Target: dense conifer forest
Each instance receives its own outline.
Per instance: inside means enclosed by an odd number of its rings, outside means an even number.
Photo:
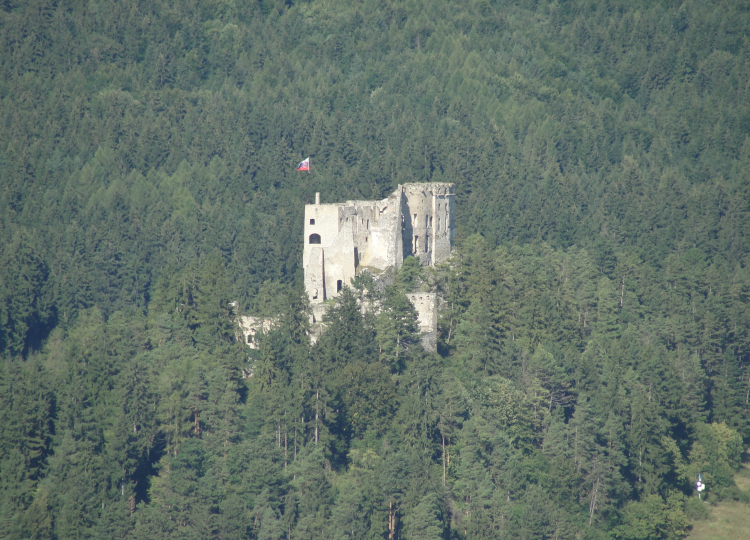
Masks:
[[[0,0],[0,537],[10,539],[523,539],[680,539],[707,511],[692,487],[699,472],[705,480],[704,500],[746,499],[733,482],[750,430],[750,5],[745,1],[535,0],[308,0],[149,0]],[[312,346],[301,274],[303,207],[319,191],[324,202],[385,197],[403,182],[455,182],[457,217],[455,256],[436,268],[419,268],[411,258],[384,292],[363,273],[330,307],[323,336]],[[423,351],[406,292],[436,290],[445,297],[437,354]],[[236,315],[260,314],[279,318],[254,351],[237,339]],[[311,155],[312,173],[297,173],[296,164]],[[363,313],[360,305],[376,301],[382,308]]]

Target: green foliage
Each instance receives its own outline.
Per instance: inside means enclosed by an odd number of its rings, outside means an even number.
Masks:
[[[0,538],[604,538],[680,538],[687,530],[681,495],[702,472],[712,499],[737,495],[732,476],[750,432],[750,276],[748,272],[750,141],[748,11],[732,2],[428,2],[150,2],[86,2],[65,6],[40,2],[0,2],[0,455]],[[319,342],[310,341],[308,300],[301,286],[302,211],[319,190],[326,202],[387,197],[400,183],[442,181],[456,183],[456,257],[427,270],[409,256],[386,291],[364,272],[331,304]],[[414,309],[403,294],[428,289],[444,295],[436,356],[420,347]],[[278,321],[251,350],[237,340],[236,316],[261,315]],[[314,166],[308,175],[292,170],[308,154]]]
[[[693,477],[697,478],[698,473],[705,474],[704,483],[709,487],[709,494],[712,487],[720,494],[722,488],[734,486],[734,474],[739,469],[744,448],[742,438],[738,433],[722,423],[713,423],[700,426],[697,439],[690,451],[690,458],[691,464],[690,471]]]
[[[434,494],[427,494],[420,502],[404,519],[404,537],[412,540],[441,540],[444,536],[443,526],[440,517],[441,513],[437,503],[437,496]]]
[[[403,362],[405,353],[419,341],[418,334],[417,313],[413,305],[401,291],[395,287],[388,287],[380,304],[380,311],[376,317],[375,326],[380,360],[385,366],[390,366],[393,371],[398,372],[403,371]]]
[[[676,540],[684,537],[688,531],[688,523],[682,508],[682,501],[680,495],[670,495],[665,502],[659,496],[651,495],[641,501],[631,502],[623,511],[623,523],[614,529],[613,536],[619,540],[644,540],[651,539]]]

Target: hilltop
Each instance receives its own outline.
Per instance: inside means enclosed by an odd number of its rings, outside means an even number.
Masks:
[[[747,398],[750,360],[750,218],[750,11],[738,2],[554,1],[218,1],[18,2],[0,1],[0,489],[0,535],[4,538],[614,538],[680,538],[688,532],[694,477],[703,472],[710,502],[741,497],[733,478],[750,435]],[[326,331],[313,346],[309,340],[309,300],[303,285],[304,208],[319,191],[338,201],[380,201],[401,185],[432,182],[455,185],[454,256],[428,270],[408,258],[388,288],[378,291],[362,275],[345,284],[327,312]],[[409,293],[436,292],[446,300],[437,325],[437,354],[422,349]],[[272,318],[280,324],[257,336],[255,350],[236,340],[238,314]],[[383,310],[363,315],[358,304],[375,295]],[[294,170],[309,155],[311,173]]]

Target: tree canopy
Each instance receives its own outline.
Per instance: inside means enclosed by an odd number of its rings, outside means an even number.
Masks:
[[[434,1],[250,0],[185,2],[0,0],[0,538],[445,539],[520,538],[681,538],[690,524],[694,481],[701,473],[709,501],[747,498],[732,481],[750,434],[750,187],[750,13],[742,2],[484,0]],[[403,182],[453,182],[456,187],[456,247],[448,263],[421,269],[410,260],[384,291],[362,274],[329,307],[323,335],[312,345],[301,270],[303,207],[320,191],[324,202],[385,197]],[[408,292],[435,290],[443,297],[436,354],[422,349]],[[250,350],[237,336],[236,317],[254,313],[278,321]],[[311,172],[294,170],[309,155]]]

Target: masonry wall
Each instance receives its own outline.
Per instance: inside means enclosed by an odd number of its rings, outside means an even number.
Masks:
[[[450,258],[454,227],[454,190],[452,184],[438,183],[400,185],[388,198],[378,201],[347,201],[342,203],[320,204],[320,195],[316,193],[316,203],[305,207],[303,264],[305,285],[313,310],[312,323],[319,323],[325,311],[324,301],[336,297],[344,286],[348,286],[359,271],[366,268],[376,277],[379,273],[400,269],[405,257],[414,255],[424,267],[435,264]],[[434,293],[416,293],[408,296],[418,313],[423,345],[427,350],[436,351],[438,300]]]
[[[305,286],[312,304],[319,303],[338,295],[342,287],[349,285],[359,269],[367,267],[374,273],[401,267],[403,247],[399,231],[400,215],[399,196],[394,195],[382,201],[349,201],[342,203],[305,205],[303,265],[305,276]]]
[[[270,331],[274,326],[278,324],[277,320],[273,318],[246,316],[239,317],[239,321],[243,339],[243,340],[249,347],[253,349],[257,348],[257,344],[255,338],[257,334],[261,332],[266,333]]]
[[[453,231],[453,185],[440,183],[402,185],[387,198],[380,201],[348,201],[343,203],[321,204],[316,193],[316,204],[305,206],[303,269],[305,273],[305,284],[311,303],[321,303],[338,295],[343,286],[347,286],[361,268],[367,268],[374,274],[401,267],[404,257],[413,255],[425,266],[446,260],[450,255]]]
[[[404,251],[404,257],[411,255],[417,257],[421,265],[428,266],[444,261],[450,256],[453,237],[454,223],[454,192],[452,184],[438,183],[428,183],[424,184],[408,184],[399,187],[403,192],[402,211],[406,219],[403,225]]]
[[[418,314],[418,322],[424,348],[429,351],[436,351],[437,339],[438,301],[436,293],[416,293],[406,295],[409,300],[415,308]]]

